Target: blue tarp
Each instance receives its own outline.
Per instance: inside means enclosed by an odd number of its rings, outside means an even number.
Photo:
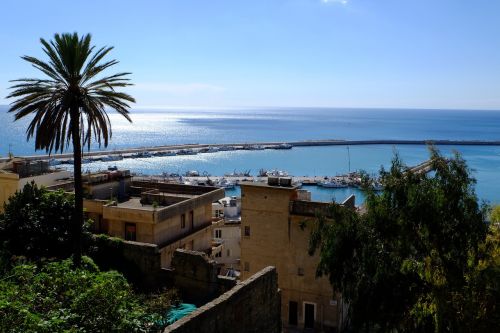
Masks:
[[[166,315],[167,326],[173,323],[187,315],[196,310],[196,306],[192,304],[182,303],[181,304],[172,308]]]

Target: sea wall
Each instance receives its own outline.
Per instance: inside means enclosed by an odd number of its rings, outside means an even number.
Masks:
[[[243,147],[255,145],[259,145],[268,146],[272,145],[289,144],[294,147],[321,146],[348,145],[426,145],[431,144],[439,146],[442,145],[456,145],[479,146],[500,146],[500,141],[488,140],[396,140],[340,140],[329,139],[325,140],[311,140],[301,141],[279,142],[266,142],[211,144],[192,144],[170,145],[112,150],[84,152],[85,157],[135,153],[149,151],[148,152],[185,149],[196,149],[212,147],[233,146],[239,146]],[[26,159],[31,160],[66,159],[73,158],[73,153],[65,153],[61,154],[43,155],[19,156]],[[0,158],[0,162],[5,162],[9,160],[9,157]]]
[[[232,289],[166,328],[162,333],[211,333],[215,332],[222,333],[281,333],[281,325],[280,314],[281,310],[280,295],[277,283],[277,273],[274,267],[269,266],[244,281],[239,283]]]

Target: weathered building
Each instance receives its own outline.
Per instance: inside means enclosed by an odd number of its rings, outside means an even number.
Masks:
[[[68,181],[72,174],[68,171],[57,169],[50,169],[48,161],[33,161],[17,158],[0,164],[0,212],[3,212],[4,205],[12,195],[21,190],[28,183],[33,181],[40,186],[56,186],[61,183]]]
[[[316,278],[316,268],[319,261],[318,253],[314,256],[308,255],[308,247],[311,228],[316,212],[322,211],[326,214],[329,203],[313,202],[299,199],[305,196],[287,182],[283,182],[286,186],[280,186],[278,181],[273,180],[275,185],[252,183],[244,183],[240,184],[242,191],[242,206],[241,273],[242,281],[265,267],[271,265],[276,267],[278,274],[278,284],[281,291],[281,317],[285,330],[289,328],[293,330],[312,329],[319,331],[335,331],[339,326],[339,322],[343,316],[340,296],[334,293],[331,285],[326,277]]]
[[[214,254],[214,259],[220,264],[222,269],[221,274],[239,274],[233,271],[239,271],[240,267],[241,239],[241,219],[240,215],[241,211],[241,199],[234,197],[226,197],[212,204],[212,218],[222,218],[225,220],[214,229],[213,238],[214,236],[214,242],[220,244],[217,250]]]
[[[93,183],[86,182],[85,186],[88,197],[84,202],[84,207],[89,217],[95,221],[95,231],[105,233],[112,236],[135,242],[155,244],[160,248],[162,267],[169,267],[173,253],[178,248],[207,252],[211,252],[213,228],[222,224],[222,220],[212,220],[212,202],[216,201],[224,196],[224,190],[216,188],[157,182],[131,181],[128,173],[118,174],[112,179],[104,177]],[[107,201],[100,195],[101,193],[109,193]],[[113,200],[114,193],[122,199]]]

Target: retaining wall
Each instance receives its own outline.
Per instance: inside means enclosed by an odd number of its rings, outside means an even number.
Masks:
[[[214,300],[208,303],[166,328],[162,333],[240,333],[281,333],[281,325],[280,314],[281,310],[280,297],[277,282],[277,273],[274,267],[269,266],[244,281],[239,283],[233,288]]]

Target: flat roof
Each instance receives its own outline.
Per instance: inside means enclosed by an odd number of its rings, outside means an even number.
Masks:
[[[153,211],[154,209],[152,205],[145,205],[141,204],[140,199],[141,198],[133,197],[128,200],[124,202],[118,203],[117,203],[116,207],[123,208],[136,209],[140,209],[144,210]]]
[[[241,186],[258,187],[262,187],[275,189],[282,190],[289,190],[298,189],[298,187],[294,185],[289,186],[269,185],[268,183],[258,182],[240,182],[239,185]]]

